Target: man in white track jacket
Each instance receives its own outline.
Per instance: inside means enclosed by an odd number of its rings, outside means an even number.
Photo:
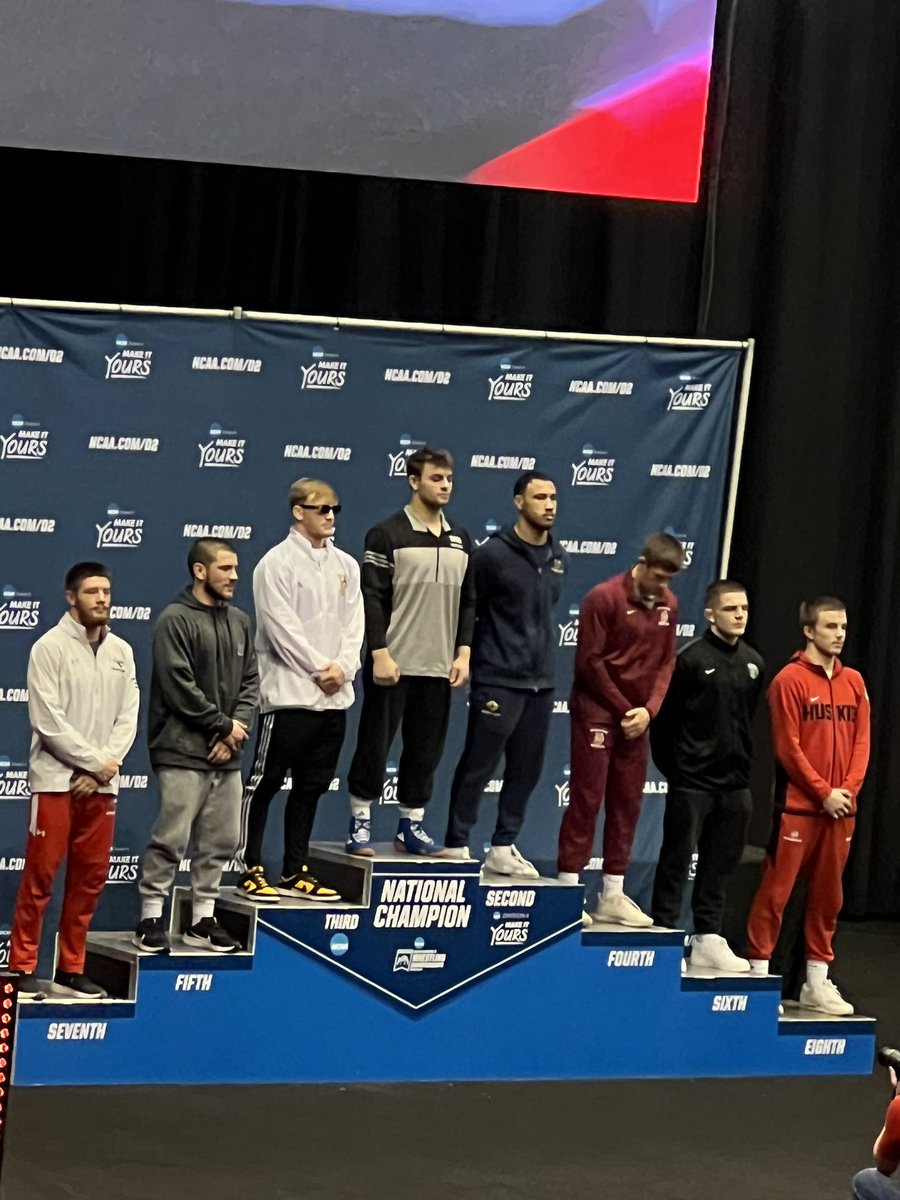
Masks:
[[[109,573],[101,563],[81,562],[69,569],[65,581],[68,610],[57,625],[39,638],[30,653],[27,677],[32,734],[29,762],[29,781],[32,797],[25,865],[15,907],[10,949],[10,970],[19,973],[19,993],[37,998],[45,995],[35,977],[44,915],[58,868],[68,858],[59,931],[59,959],[54,981],[56,994],[104,999],[106,991],[83,974],[87,931],[106,881],[114,831],[119,768],[135,740],[140,700],[132,648],[108,629],[111,593]]]
[[[331,783],[345,733],[346,711],[354,701],[353,680],[358,670],[365,623],[357,562],[333,544],[335,519],[341,508],[333,487],[319,480],[302,477],[292,485],[289,500],[294,523],[287,537],[264,556],[254,571],[253,586],[257,623],[256,647],[260,674],[260,721],[255,759],[243,799],[241,855],[245,869],[238,886],[245,895],[260,902],[277,902],[280,895],[323,901],[339,901],[339,894],[316,879],[308,868],[309,844],[319,798]],[[284,856],[281,878],[275,887],[268,882],[263,863],[263,838],[269,805],[290,771],[291,782],[284,818]]]

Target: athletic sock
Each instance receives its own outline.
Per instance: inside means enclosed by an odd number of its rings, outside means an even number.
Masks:
[[[211,900],[198,901],[194,900],[192,904],[192,925],[197,925],[201,920],[213,917],[215,901]]]
[[[414,822],[421,822],[424,817],[424,807],[412,808],[401,806],[399,808],[400,819],[409,819]]]
[[[824,984],[828,976],[828,963],[808,960],[806,966],[807,982],[810,987],[815,987]]]
[[[164,900],[152,898],[148,899],[144,898],[141,904],[141,919],[156,919],[162,917]]]
[[[751,959],[750,958],[751,974],[759,976],[764,976],[769,974],[769,960]]]
[[[577,886],[579,883],[579,876],[577,872],[558,872],[557,878],[560,883],[572,886]]]
[[[366,820],[370,819],[371,805],[371,801],[361,800],[355,797],[351,797],[350,805],[353,818]]]
[[[602,899],[611,898],[623,894],[624,888],[624,875],[616,875],[604,874],[603,878]]]

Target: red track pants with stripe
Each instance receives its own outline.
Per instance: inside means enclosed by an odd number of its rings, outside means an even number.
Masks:
[[[629,865],[636,827],[641,809],[649,749],[647,732],[635,739],[626,739],[618,726],[591,722],[573,711],[570,720],[571,764],[569,804],[563,817],[559,835],[558,868],[560,872],[578,873],[587,866],[592,855],[597,818],[605,800],[605,816],[603,836],[603,869],[609,874],[624,875]]]
[[[106,881],[115,825],[116,797],[105,793],[76,798],[65,793],[37,793],[32,796],[31,815],[24,867],[16,902],[10,947],[10,969],[33,974],[37,966],[44,913],[51,896],[54,880],[63,859],[68,857],[59,931],[58,968],[67,973],[82,973],[84,966],[87,931]]]
[[[827,963],[833,961],[832,943],[838,915],[843,901],[842,875],[848,857],[855,824],[855,817],[833,818],[827,815],[798,816],[784,812],[776,824],[765,861],[760,884],[751,907],[748,924],[748,952],[750,958],[768,961],[774,951],[781,928],[783,913],[799,874],[804,870],[808,878],[808,896],[804,927],[807,960]]]

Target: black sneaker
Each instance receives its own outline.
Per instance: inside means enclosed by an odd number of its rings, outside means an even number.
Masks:
[[[183,936],[185,944],[221,953],[229,953],[241,949],[241,943],[229,935],[218,923],[214,916],[202,919],[186,931]]]
[[[42,985],[37,976],[32,973],[22,973],[17,976],[18,992],[20,998],[34,1000],[44,1000],[47,994],[46,985]]]
[[[141,920],[132,938],[132,943],[142,950],[149,953],[163,953],[168,952],[169,948],[168,938],[164,928],[162,916],[153,918],[145,918]]]
[[[98,1000],[106,999],[108,995],[106,990],[81,973],[70,973],[57,969],[54,976],[54,985],[56,993],[68,996]]]

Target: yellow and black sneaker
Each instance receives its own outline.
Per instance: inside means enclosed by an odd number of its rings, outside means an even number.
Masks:
[[[329,902],[336,902],[341,900],[340,894],[335,890],[322,884],[310,873],[305,865],[301,871],[289,877],[282,877],[277,884],[277,890],[280,895],[300,899]]]
[[[267,880],[262,866],[252,866],[246,871],[237,882],[237,891],[246,897],[260,903],[267,903],[274,904],[279,902],[279,893]]]

